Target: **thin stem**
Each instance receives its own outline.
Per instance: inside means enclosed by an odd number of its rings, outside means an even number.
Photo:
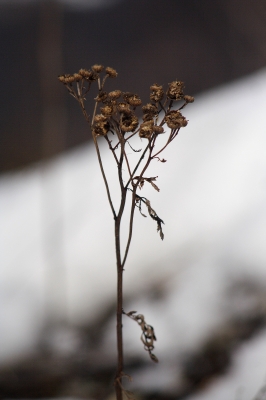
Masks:
[[[97,140],[94,134],[92,134],[94,143],[96,150],[97,155],[100,168],[103,178],[106,189],[108,199],[113,215],[114,219],[116,219],[116,214],[112,201],[110,193],[109,187],[104,170],[102,163],[102,162],[98,145]]]
[[[94,121],[94,120],[96,113],[98,102],[96,101],[95,103],[93,115],[91,125],[93,125]]]
[[[150,153],[148,157],[148,159],[144,167],[141,172],[140,176],[138,177],[137,181],[133,186],[133,181],[132,184],[133,188],[132,193],[132,199],[130,217],[129,227],[129,231],[127,243],[124,256],[122,263],[122,265],[123,269],[128,255],[128,254],[132,238],[133,228],[133,224],[135,208],[136,198],[136,192],[138,185],[142,178],[144,173],[148,167],[152,159],[151,154],[152,151],[154,146],[155,139],[154,137],[153,143],[149,143],[144,152],[142,156],[134,170],[133,174],[135,173],[137,168],[140,163],[140,162],[148,148],[150,149]],[[131,180],[132,182],[132,177]],[[128,183],[126,186],[127,187]]]
[[[132,173],[132,177],[133,177],[138,168],[146,153],[150,146],[150,144],[149,142],[142,154],[137,164]],[[131,178],[130,178],[125,186],[125,188],[126,190],[129,184],[132,180]]]
[[[94,133],[92,133],[92,135],[97,154],[98,160],[106,189],[108,199],[113,215],[114,218],[116,218],[116,214],[112,201],[109,187],[106,176],[104,170],[98,145],[97,140]],[[79,98],[79,103],[81,107],[83,114],[87,122],[89,123],[89,117],[84,106],[83,98]],[[94,119],[96,111],[97,106],[97,102],[96,101],[94,110],[93,119]],[[93,120],[92,123],[93,125]]]
[[[86,111],[84,104],[83,98],[78,98],[78,100],[80,104],[82,111],[83,114],[87,122],[89,123],[89,118],[90,120],[89,116]]]
[[[115,152],[114,148],[112,148],[111,142],[106,134],[105,138],[108,143],[109,147],[109,148],[112,152],[115,159],[117,165],[119,165],[119,162]]]
[[[123,270],[127,258],[131,242],[132,238],[133,228],[133,224],[135,208],[136,194],[136,190],[137,186],[133,188],[132,195],[132,199],[130,215],[129,230],[128,239],[122,264]]]
[[[123,139],[121,141],[121,149],[119,162],[118,169],[118,174],[121,192],[121,201],[119,211],[117,216],[115,219],[115,246],[116,250],[117,272],[117,335],[117,347],[118,353],[117,366],[117,370],[115,382],[115,387],[117,400],[122,400],[122,390],[121,381],[123,374],[123,341],[122,326],[123,304],[123,266],[121,262],[121,249],[120,244],[121,240],[120,231],[121,221],[125,206],[127,190],[124,188],[122,176],[122,168],[124,156],[124,149],[125,143]]]
[[[105,75],[102,81],[102,84],[100,88],[102,90],[104,86],[105,82],[109,75]]]
[[[126,152],[124,150],[124,154],[128,170],[131,181],[132,180],[133,176],[131,172],[131,171],[129,163]]]
[[[152,158],[155,158],[159,154],[168,146],[171,141],[171,137],[172,131],[171,132],[168,139],[166,143],[157,153],[152,156]]]
[[[120,211],[118,216],[115,221],[115,245],[116,249],[117,271],[117,324],[116,328],[117,336],[117,369],[115,383],[115,387],[117,400],[122,400],[122,396],[121,381],[123,373],[123,334],[122,329],[123,299],[123,268],[121,264],[120,241],[120,233],[121,215],[121,211],[123,212],[124,205],[125,199],[124,195],[121,200]]]

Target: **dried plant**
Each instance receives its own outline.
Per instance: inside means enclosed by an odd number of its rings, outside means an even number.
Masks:
[[[116,377],[114,382],[117,400],[122,400],[123,395],[130,396],[122,387],[122,377],[128,377],[123,370],[123,352],[122,319],[123,314],[135,320],[140,326],[142,330],[141,339],[152,360],[158,362],[157,358],[152,352],[156,338],[153,327],[147,324],[142,314],[135,315],[135,311],[125,313],[123,309],[123,273],[132,238],[134,212],[137,207],[141,214],[146,217],[142,210],[143,203],[147,208],[148,214],[157,224],[157,229],[163,241],[164,237],[162,227],[163,221],[152,207],[150,200],[137,193],[148,182],[155,190],[160,191],[155,182],[157,178],[146,176],[148,168],[152,161],[156,160],[165,163],[165,159],[161,158],[161,153],[177,136],[181,128],[186,126],[188,122],[181,112],[186,105],[193,102],[194,98],[184,94],[184,83],[176,80],[170,83],[165,93],[162,86],[156,83],[150,86],[150,103],[143,105],[138,94],[116,90],[108,92],[103,89],[108,78],[117,78],[117,73],[114,69],[109,67],[105,68],[101,65],[94,65],[90,70],[82,69],[72,75],[66,74],[59,76],[59,81],[64,84],[71,96],[78,101],[84,116],[90,127],[110,207],[113,215],[115,228],[115,242],[117,273],[117,339],[118,359]],[[114,206],[98,143],[101,138],[105,141],[112,154],[116,165],[121,194],[120,204],[117,211]],[[122,217],[125,209],[126,199],[129,193],[131,197],[131,203],[129,219],[128,235],[124,252],[121,251],[121,238],[120,233]],[[98,92],[95,101],[94,109],[90,117],[84,105],[91,87],[94,83],[98,85]],[[143,149],[134,149],[131,139],[138,134]],[[128,151],[138,154],[137,162],[132,166]],[[136,112],[142,105],[142,122],[139,122]],[[181,106],[173,110],[174,105],[181,100]],[[163,143],[155,149],[156,144],[161,141],[163,135]]]

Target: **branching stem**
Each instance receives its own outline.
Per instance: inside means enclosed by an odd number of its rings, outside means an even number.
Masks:
[[[122,378],[129,376],[124,373],[122,319],[123,313],[123,273],[132,239],[135,208],[139,207],[140,213],[142,203],[146,204],[150,217],[157,222],[157,229],[160,233],[161,240],[164,236],[161,225],[163,221],[156,213],[148,199],[137,194],[137,190],[143,186],[145,182],[149,182],[159,192],[159,188],[152,182],[157,178],[144,176],[152,160],[156,158],[163,162],[158,156],[172,141],[177,135],[181,127],[186,126],[187,122],[180,112],[188,103],[194,101],[193,97],[183,95],[184,83],[177,80],[169,84],[166,94],[162,91],[162,86],[152,85],[150,97],[151,102],[142,107],[143,113],[143,123],[139,125],[135,112],[136,108],[142,104],[139,96],[128,92],[123,93],[119,90],[108,93],[102,90],[108,77],[115,78],[118,74],[113,68],[107,67],[102,81],[100,75],[104,68],[102,65],[95,64],[91,70],[81,69],[73,75],[67,74],[57,77],[64,84],[72,97],[79,102],[83,115],[90,126],[98,160],[106,191],[108,200],[114,219],[116,266],[117,270],[117,298],[116,321],[117,347],[117,369],[114,383],[117,400],[123,400],[123,393],[128,396],[128,392],[123,389]],[[104,136],[113,155],[117,168],[121,196],[118,211],[116,213],[112,199],[97,140],[98,136]],[[125,313],[138,322],[142,330],[142,341],[152,360],[158,362],[157,358],[152,352],[154,347],[153,343],[156,338],[152,326],[146,323],[142,314],[134,316],[135,312]],[[127,194],[131,190],[131,202],[128,233],[125,249],[122,258],[121,245],[121,224],[125,209]],[[97,82],[98,90],[98,95],[95,99],[95,103],[92,117],[86,112],[84,102],[93,82]],[[164,129],[160,129],[166,124],[172,129],[165,143],[157,152],[153,153],[158,135],[164,133]],[[134,150],[129,141],[134,136],[138,134],[141,139],[149,141],[143,150]],[[135,166],[130,165],[129,159],[125,148],[127,142],[133,151],[142,153]],[[171,110],[175,101],[182,99],[186,102],[176,111]],[[118,140],[117,144],[113,146],[108,134],[115,134]],[[134,175],[145,157],[145,162],[138,177]],[[102,102],[101,113],[96,115],[98,106]],[[126,172],[125,185],[123,176]],[[118,100],[122,96],[124,101]]]

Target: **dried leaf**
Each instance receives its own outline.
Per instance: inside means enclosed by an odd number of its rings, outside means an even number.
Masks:
[[[155,189],[156,190],[159,192],[160,190],[156,184],[155,185],[152,181],[150,182],[151,184]]]
[[[154,344],[153,346],[154,341],[156,341],[156,337],[154,332],[154,328],[150,325],[147,324],[145,320],[144,315],[141,314],[133,315],[136,314],[136,311],[131,311],[127,313],[125,313],[125,314],[138,323],[141,328],[142,332],[141,336],[140,338],[144,346],[144,349],[149,352],[150,357],[154,362],[158,362],[158,360],[156,356],[151,352],[154,348]]]
[[[142,149],[135,150],[131,145],[128,140],[127,142],[131,149],[135,152],[140,152]]]
[[[149,353],[150,355],[151,360],[155,362],[156,363],[160,362],[159,361],[157,357],[152,353],[151,352]]]
[[[163,241],[164,237],[164,235],[162,229],[162,224],[164,224],[164,221],[158,217],[157,213],[155,211],[151,206],[150,202],[147,198],[143,197],[137,196],[136,202],[136,206],[138,207],[141,214],[145,217],[146,217],[141,211],[141,203],[144,202],[148,210],[148,212],[151,218],[157,222],[157,231],[161,232],[160,233],[160,237]],[[147,180],[155,180],[156,178],[157,177],[153,178],[144,178]]]
[[[127,313],[126,314],[126,315],[131,316],[137,312],[138,311],[131,311]]]

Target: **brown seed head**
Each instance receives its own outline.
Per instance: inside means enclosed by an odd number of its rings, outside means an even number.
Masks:
[[[180,81],[174,81],[168,85],[168,89],[166,93],[166,94],[170,99],[174,100],[178,100],[182,99],[184,95],[183,91],[184,87],[184,83]]]
[[[110,127],[107,119],[104,115],[100,114],[97,114],[94,119],[94,125],[92,131],[96,136],[102,136],[107,134],[109,130]]]
[[[186,102],[187,103],[193,103],[194,101],[194,97],[187,95],[186,96],[185,94],[184,99]]]
[[[163,87],[156,83],[152,85],[151,84],[150,91],[151,89],[150,100],[153,102],[158,102],[163,99],[164,94]]]
[[[100,73],[104,68],[104,66],[102,65],[96,64],[92,66],[92,70],[97,73]]]
[[[158,110],[156,106],[153,104],[149,103],[145,105],[142,108],[143,113],[147,113],[150,114],[154,116],[158,114]]]
[[[101,113],[108,118],[111,117],[114,112],[114,107],[111,105],[107,105],[102,108],[101,109]]]
[[[93,134],[97,136],[103,136],[107,135],[107,134],[109,130],[110,129],[106,126],[102,124],[100,125],[95,125],[92,129]]]
[[[96,114],[94,118],[94,122],[97,123],[106,123],[107,121],[107,120],[106,116],[105,116],[101,114]]]
[[[75,80],[74,76],[69,74],[65,74],[58,77],[58,78],[60,81],[61,82],[65,84],[69,84],[71,85]]]
[[[129,104],[123,102],[119,102],[117,106],[117,110],[119,113],[123,113],[129,115],[133,112],[132,111],[130,108]]]
[[[134,96],[134,93],[130,92],[123,92],[123,97],[124,101],[128,102],[128,99],[133,96]]]
[[[79,75],[81,75],[85,80],[90,81],[94,81],[98,79],[99,75],[95,72],[85,69],[80,69],[79,71]]]
[[[165,120],[168,127],[172,129],[177,129],[186,126],[188,122],[184,116],[177,110],[174,110],[170,112],[168,113],[170,114],[166,115]]]
[[[161,90],[164,88],[162,86],[157,84],[158,83],[155,83],[150,86],[150,90],[153,91]]]
[[[164,133],[164,130],[162,126],[159,126],[155,125],[154,128],[153,127],[155,133],[160,134]]]
[[[116,90],[109,92],[108,97],[113,100],[117,99],[121,96],[122,92],[119,90]]]
[[[90,76],[91,73],[92,72],[86,69],[80,69],[78,73],[84,78]]]
[[[138,126],[139,122],[138,123],[138,118],[133,114],[131,115],[124,115],[121,119],[120,123],[120,127],[123,132],[134,132]]]
[[[109,75],[110,78],[116,78],[118,74],[115,69],[114,69],[110,67],[106,67],[105,71],[107,75]]]
[[[86,76],[86,80],[91,81],[96,81],[99,77],[100,76],[96,73],[92,71],[91,72],[90,74],[87,78]]]
[[[144,122],[149,121],[153,120],[151,121],[153,121],[154,116],[152,114],[146,113],[147,114],[143,114],[142,118]]]
[[[142,138],[146,138],[149,139],[154,131],[154,125],[153,121],[144,121],[140,126],[139,136]]]
[[[130,97],[128,101],[131,106],[134,107],[140,106],[142,102],[141,101],[140,97],[137,95],[132,96],[134,97]]]
[[[73,76],[75,81],[78,82],[82,80],[82,75],[78,74],[79,73],[74,73]]]
[[[66,79],[66,83],[71,84],[75,81],[75,77],[73,75],[69,75]]]
[[[103,91],[101,91],[97,96],[95,99],[95,101],[100,102],[104,102],[107,98],[108,97],[107,92]]]
[[[65,83],[67,82],[65,82],[66,76],[64,75],[59,75],[58,78],[60,82]]]
[[[130,93],[131,92],[126,92],[122,94],[125,101],[133,107],[137,107],[137,106],[141,105],[141,101],[140,97],[136,94]]]

